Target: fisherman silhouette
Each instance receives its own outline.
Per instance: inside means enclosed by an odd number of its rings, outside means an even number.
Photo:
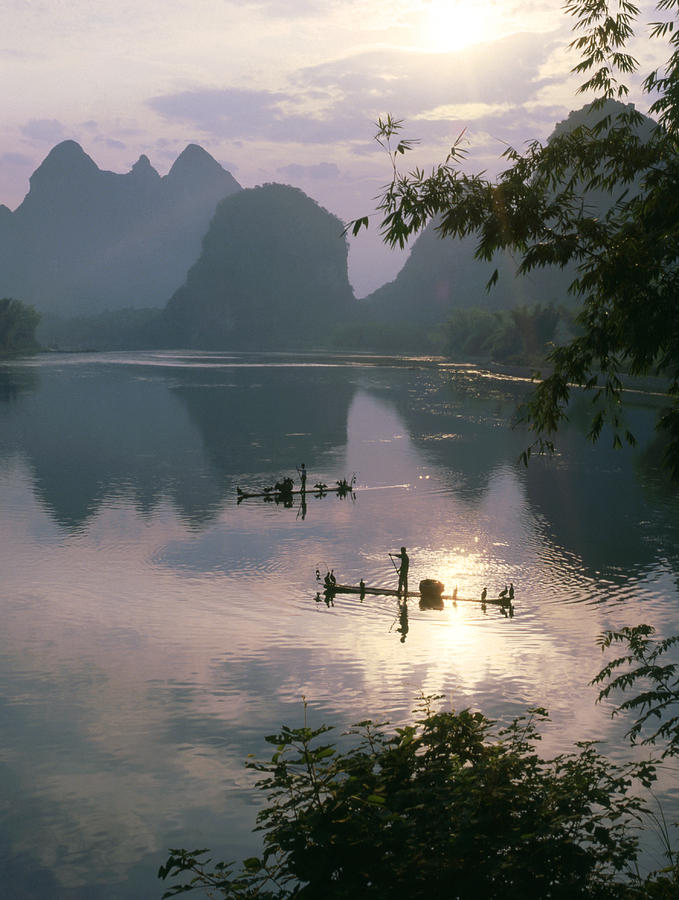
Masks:
[[[395,558],[399,558],[401,561],[400,565],[397,570],[399,576],[398,589],[399,594],[403,593],[407,594],[408,590],[408,581],[409,559],[405,546],[401,546],[400,553],[389,553],[390,557]]]
[[[306,490],[306,483],[307,473],[304,462],[302,462],[297,470],[300,477],[301,485],[301,491],[304,493]]]
[[[487,597],[487,587],[484,587],[484,588],[481,594],[481,601],[484,603]]]

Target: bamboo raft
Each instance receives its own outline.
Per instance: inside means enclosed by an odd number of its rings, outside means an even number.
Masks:
[[[280,501],[295,496],[304,496],[308,495],[319,497],[332,493],[344,496],[355,493],[355,475],[350,481],[344,480],[336,482],[334,487],[319,483],[309,488],[283,489],[271,487],[260,490],[244,490],[239,487],[236,488],[238,502],[244,499],[253,498],[261,498]]]
[[[477,603],[507,607],[512,605],[514,597],[505,596],[489,597],[484,598],[480,597],[476,598],[461,597],[454,593],[449,595],[429,592],[414,591],[400,592],[396,589],[378,586],[370,586],[362,584],[356,585],[349,585],[337,583],[329,586],[323,584],[323,590],[329,594],[357,594],[361,596],[369,595],[397,597],[401,599],[418,599],[426,602],[441,601],[471,603]]]
[[[238,499],[255,498],[279,499],[293,496],[306,495],[321,496],[332,493],[346,494],[355,493],[354,487],[331,487],[315,488],[308,489],[295,489],[288,491],[279,491],[272,489],[257,491],[247,491],[237,488],[237,495]]]

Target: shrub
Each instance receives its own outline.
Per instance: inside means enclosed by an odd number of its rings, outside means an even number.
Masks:
[[[158,874],[163,878],[189,875],[189,880],[170,889],[164,897],[202,887],[232,898],[303,898],[307,900],[417,898],[503,898],[628,898],[642,896],[640,879],[631,874],[638,852],[636,826],[645,806],[630,790],[634,781],[648,786],[655,777],[651,763],[617,765],[600,755],[593,742],[579,743],[573,751],[545,761],[536,753],[537,725],[548,714],[539,708],[503,727],[475,711],[432,711],[432,698],[426,699],[415,724],[387,731],[386,723],[362,722],[349,731],[351,745],[342,751],[326,740],[330,727],[284,728],[266,739],[276,747],[270,761],[247,763],[264,776],[258,785],[269,801],[258,817],[258,830],[263,832],[263,856],[246,859],[237,871],[231,863],[212,864],[205,851],[174,850]]]

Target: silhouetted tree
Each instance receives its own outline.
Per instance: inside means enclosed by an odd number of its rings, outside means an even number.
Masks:
[[[570,290],[580,300],[579,331],[566,345],[554,348],[548,359],[553,372],[539,383],[526,410],[526,420],[537,436],[533,447],[552,449],[552,438],[566,417],[573,384],[592,392],[594,404],[588,434],[596,441],[606,421],[613,426],[615,444],[635,439],[623,422],[623,372],[635,375],[659,374],[666,379],[670,403],[659,419],[668,439],[667,463],[679,478],[679,211],[677,134],[679,130],[679,30],[675,27],[679,0],[658,0],[657,9],[664,20],[653,24],[651,38],[667,40],[670,56],[664,67],[648,74],[643,88],[652,99],[650,110],[660,121],[648,135],[641,114],[618,103],[629,91],[617,78],[633,73],[639,64],[626,50],[639,10],[628,0],[620,0],[612,10],[606,0],[566,0],[564,10],[575,18],[577,36],[570,45],[583,55],[573,71],[588,76],[580,91],[594,91],[596,98],[590,108],[590,121],[554,135],[546,144],[534,141],[523,154],[509,147],[504,155],[510,164],[494,183],[482,175],[465,175],[458,166],[464,154],[458,143],[428,177],[419,169],[404,175],[397,169],[398,158],[412,148],[413,142],[399,137],[403,123],[389,116],[379,120],[377,139],[390,155],[394,176],[378,204],[386,242],[401,245],[436,218],[439,236],[461,238],[473,234],[478,237],[477,257],[490,261],[497,252],[512,250],[520,257],[519,274],[550,266],[575,268]],[[369,223],[366,215],[349,224],[355,234]],[[599,201],[587,202],[593,193]]]
[[[352,728],[353,745],[341,751],[325,740],[329,727],[287,728],[266,739],[276,748],[270,762],[248,764],[264,775],[259,785],[269,801],[257,818],[264,837],[264,854],[244,860],[241,867],[205,860],[206,850],[173,850],[158,874],[163,878],[179,876],[190,880],[169,890],[165,898],[199,887],[230,898],[337,900],[348,898],[435,900],[441,898],[516,900],[643,897],[644,882],[631,871],[638,849],[634,823],[644,804],[629,790],[634,780],[648,786],[655,777],[650,763],[616,765],[599,754],[592,743],[581,744],[576,751],[547,760],[535,753],[536,723],[545,717],[545,710],[536,709],[501,729],[478,712],[435,712],[429,697],[417,722],[391,732],[367,720]]]

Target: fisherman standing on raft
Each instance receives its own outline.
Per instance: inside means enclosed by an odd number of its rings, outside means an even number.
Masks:
[[[306,484],[307,472],[303,461],[300,466],[297,470],[300,477],[301,483],[301,491],[303,494],[306,490]]]
[[[400,553],[389,553],[390,557],[395,558],[399,558],[401,561],[400,565],[397,570],[399,576],[398,589],[399,596],[402,593],[407,594],[408,590],[408,579],[409,557],[404,546],[402,546]]]

